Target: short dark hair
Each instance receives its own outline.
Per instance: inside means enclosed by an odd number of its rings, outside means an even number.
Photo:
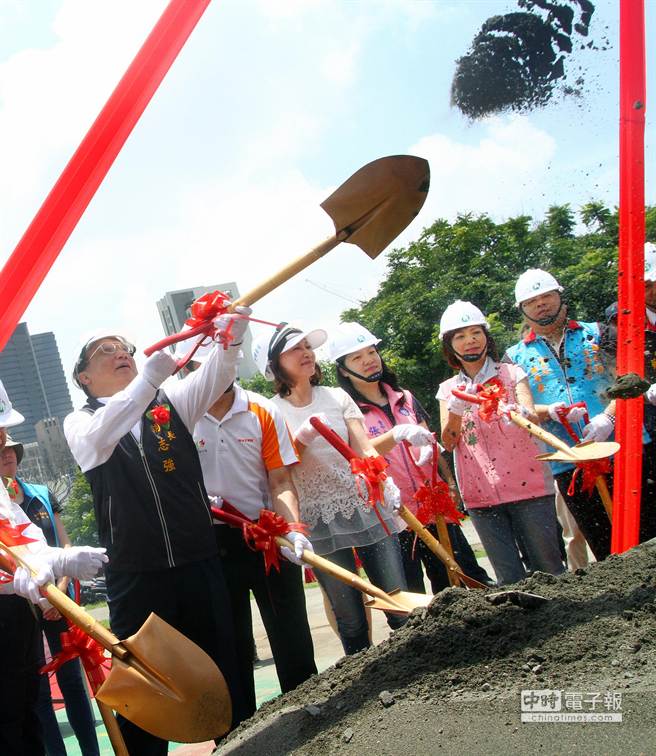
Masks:
[[[280,365],[280,354],[276,354],[271,358],[269,366],[274,377],[274,387],[275,393],[284,398],[290,395],[291,391],[295,384],[291,378]],[[316,386],[321,384],[322,378],[322,373],[318,362],[316,362],[314,374],[311,376],[310,381],[311,386]]]
[[[447,332],[442,338],[442,345],[443,353],[449,366],[456,370],[460,370],[462,366],[462,362],[451,345],[455,334],[464,329],[455,329],[457,330]],[[486,336],[486,341],[487,355],[491,357],[494,361],[499,361],[499,353],[494,339],[486,327],[481,326]]]

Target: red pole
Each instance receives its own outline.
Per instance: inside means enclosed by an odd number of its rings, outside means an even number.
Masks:
[[[211,0],[172,0],[167,7],[60,176],[0,273],[0,301],[2,308],[0,323],[0,351],[4,347],[38,289],[161,82]]]
[[[631,372],[644,376],[644,330],[645,310],[644,287],[644,250],[645,228],[644,205],[644,139],[646,96],[645,75],[645,41],[644,0],[620,0],[620,177],[618,299],[618,340],[617,371],[619,375]],[[622,447],[616,457],[614,488],[613,526],[611,548],[613,553],[622,552],[636,545],[639,540],[642,452],[643,398],[617,401],[616,436]]]

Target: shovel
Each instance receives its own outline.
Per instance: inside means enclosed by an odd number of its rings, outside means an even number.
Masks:
[[[304,254],[291,262],[276,274],[233,302],[230,309],[240,305],[251,305],[256,302],[343,242],[355,244],[374,260],[415,218],[424,204],[430,186],[430,170],[427,160],[415,156],[402,155],[380,158],[362,167],[320,204],[335,224],[335,233]]]
[[[404,504],[396,512],[438,558],[446,567],[448,576],[455,576],[469,587],[487,589],[485,585],[465,574],[450,554]],[[358,456],[354,450],[346,444],[340,436],[331,428],[326,425],[317,417],[310,417],[310,424],[349,462]],[[423,594],[410,594],[420,596]]]
[[[231,726],[232,710],[230,696],[223,676],[211,658],[195,644],[156,615],[152,613],[135,635],[121,641],[55,586],[50,583],[42,587],[42,592],[57,610],[112,654],[112,667],[105,681],[96,694],[96,698],[119,713],[139,727],[160,738],[178,742],[204,742],[226,733]],[[23,547],[6,546],[0,539],[0,547],[12,555],[19,564],[36,574],[24,556],[30,553]]]
[[[541,461],[558,461],[569,462],[574,464],[602,459],[612,456],[621,448],[618,442],[582,442],[570,447],[554,435],[510,409],[508,416],[515,425],[524,429],[532,435],[555,449],[557,451],[539,455],[535,458]],[[605,480],[602,475],[594,481],[608,516],[612,521],[612,500]],[[467,393],[458,389],[452,389],[452,393],[457,397],[473,403],[481,404],[484,400],[479,396]]]

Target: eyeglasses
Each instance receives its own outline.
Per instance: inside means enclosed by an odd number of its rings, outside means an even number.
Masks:
[[[87,359],[87,363],[99,352],[106,355],[114,355],[117,351],[124,352],[132,356],[136,351],[135,347],[127,342],[103,342],[97,346],[97,347]]]

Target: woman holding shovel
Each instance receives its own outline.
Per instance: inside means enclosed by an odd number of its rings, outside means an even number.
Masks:
[[[365,428],[376,451],[387,458],[390,473],[400,489],[403,502],[415,515],[419,506],[414,495],[432,474],[430,463],[435,440],[427,425],[428,415],[416,398],[408,390],[400,388],[396,375],[384,362],[377,347],[381,340],[358,323],[344,323],[332,332],[328,344],[330,359],[336,363],[337,380],[342,389],[354,400],[364,415]],[[422,541],[418,540],[411,530],[405,529],[399,535],[408,590],[415,592],[425,593],[422,563],[434,594],[449,586],[449,579],[445,567]],[[457,522],[447,517],[448,535],[455,559],[468,575],[482,582],[490,582],[487,574],[477,563],[472,550]],[[448,483],[451,497],[457,501],[458,495],[457,487],[447,463],[440,456],[438,463],[442,479]],[[408,446],[422,447],[417,459]],[[427,529],[438,538],[436,526],[432,523]]]
[[[276,395],[273,399],[286,419],[301,456],[301,462],[291,469],[299,499],[301,520],[309,526],[308,536],[316,553],[351,571],[355,570],[353,547],[357,549],[367,574],[374,584],[387,591],[406,587],[398,539],[395,534],[405,527],[389,506],[378,510],[381,519],[363,502],[348,464],[340,454],[324,440],[309,422],[309,417],[318,415],[361,455],[376,455],[362,424],[362,414],[350,397],[340,389],[320,387],[321,375],[313,350],[325,342],[327,335],[322,329],[306,332],[284,325],[270,337],[266,335],[255,342],[253,354],[257,366],[267,379],[275,381]],[[316,571],[317,578],[328,597],[336,617],[340,638],[346,654],[353,654],[369,646],[368,627],[361,593],[324,572]],[[399,491],[389,477],[384,492],[388,504]],[[389,627],[395,629],[404,624],[406,617],[387,614]]]
[[[446,309],[440,321],[440,336],[447,363],[459,373],[441,384],[436,396],[440,401],[442,441],[447,450],[453,450],[458,482],[462,498],[501,585],[517,582],[527,575],[520,551],[527,556],[531,569],[556,574],[564,571],[558,544],[553,482],[547,466],[534,458],[543,451],[526,432],[497,416],[486,419],[480,406],[455,397],[451,390],[459,387],[472,394],[475,386],[493,381],[505,390],[507,409],[511,408],[537,422],[527,376],[519,366],[499,362],[496,347],[483,313],[471,303],[458,300]]]

